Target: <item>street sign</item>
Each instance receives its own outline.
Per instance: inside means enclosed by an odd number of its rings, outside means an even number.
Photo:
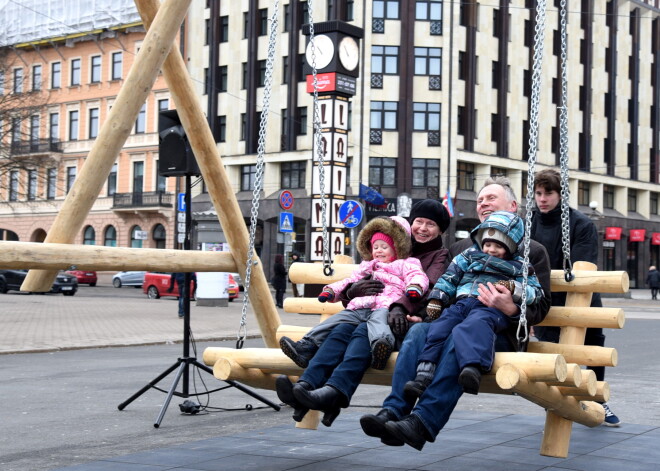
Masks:
[[[289,233],[294,231],[293,222],[293,213],[285,212],[281,212],[279,219],[279,231],[282,232]]]
[[[186,209],[185,198],[186,194],[184,193],[179,193],[178,195],[178,199],[177,210],[182,212],[187,210]]]
[[[178,212],[177,215],[177,222],[184,223],[186,222],[186,216],[185,212]]]
[[[147,240],[148,238],[148,233],[147,231],[135,230],[134,233],[134,238],[137,240]]]
[[[185,233],[186,231],[186,226],[185,222],[181,223],[180,221],[177,225],[178,232],[181,233]]]
[[[294,204],[294,198],[292,194],[289,190],[284,190],[280,193],[279,202],[279,203],[282,209],[287,210],[291,210]]]
[[[185,241],[185,233],[179,233],[177,236],[178,243],[184,243]]]
[[[363,219],[364,213],[363,209],[359,202],[352,200],[348,200],[343,203],[339,209],[339,222],[347,228],[353,228],[359,225]]]

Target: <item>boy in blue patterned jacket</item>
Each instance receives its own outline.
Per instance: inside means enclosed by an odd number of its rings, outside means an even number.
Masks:
[[[519,305],[522,301],[523,271],[523,259],[519,254],[519,248],[524,236],[524,222],[511,212],[498,211],[489,215],[487,219],[470,233],[474,245],[455,257],[443,276],[438,280],[430,294],[427,309],[427,317],[434,320],[428,332],[425,346],[419,358],[416,378],[406,383],[404,390],[405,399],[412,403],[423,393],[433,379],[435,370],[444,341],[453,333],[458,362],[461,372],[458,380],[466,393],[478,394],[482,372],[490,371],[494,358],[496,334],[506,329],[510,322],[517,322],[519,315],[510,317],[495,308],[488,307],[480,302],[479,286],[489,283],[504,285],[512,292],[514,302]],[[543,289],[529,264],[526,304],[531,306],[543,297]],[[448,306],[455,299],[455,304]]]

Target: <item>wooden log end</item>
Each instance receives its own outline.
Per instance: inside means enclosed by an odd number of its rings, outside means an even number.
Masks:
[[[513,389],[518,385],[521,380],[521,378],[524,374],[520,369],[515,366],[511,364],[505,364],[500,367],[497,371],[496,375],[496,381],[498,386],[504,390],[508,390]]]

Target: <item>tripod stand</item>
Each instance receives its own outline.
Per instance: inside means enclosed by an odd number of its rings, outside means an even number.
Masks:
[[[223,381],[229,385],[209,391],[190,394],[189,389],[190,367],[195,367],[213,375],[213,370],[197,360],[196,356],[190,356],[190,297],[191,273],[185,273],[183,289],[180,293],[183,299],[184,311],[183,355],[172,365],[125,401],[118,405],[118,409],[122,410],[132,402],[151,388],[157,389],[163,392],[166,392],[155,385],[175,370],[177,370],[173,383],[167,393],[166,399],[154,423],[154,428],[159,428],[171,400],[174,395],[185,398],[212,393],[230,387],[234,387],[271,407],[278,412],[281,407],[240,384],[230,380]],[[191,204],[191,190],[190,175],[186,175],[185,211],[186,215],[186,237],[184,243],[184,250],[190,250]],[[183,377],[182,392],[176,391],[179,381]]]

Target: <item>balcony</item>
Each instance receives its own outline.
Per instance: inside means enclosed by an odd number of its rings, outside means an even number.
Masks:
[[[113,200],[112,211],[136,211],[159,212],[159,210],[166,208],[173,208],[174,194],[157,190],[156,192],[143,192],[121,193],[114,193]]]
[[[17,157],[24,157],[38,155],[50,154],[55,153],[60,155],[63,151],[63,145],[59,140],[43,139],[36,140],[11,142],[11,155]]]

